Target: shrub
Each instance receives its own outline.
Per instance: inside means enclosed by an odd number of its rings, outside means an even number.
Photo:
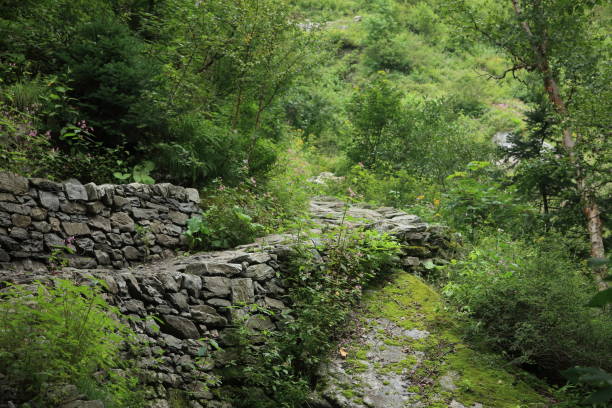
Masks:
[[[480,228],[485,227],[507,228],[519,232],[527,224],[527,220],[534,220],[535,213],[528,205],[520,203],[513,189],[498,182],[491,176],[494,171],[488,162],[470,162],[467,167],[467,171],[454,173],[447,178],[449,182],[449,188],[443,201],[442,212],[446,217],[457,228],[469,232],[472,237]]]
[[[246,169],[244,165],[245,153],[241,149],[241,142],[237,134],[227,126],[205,118],[198,114],[188,113],[171,120],[169,129],[170,133],[169,141],[155,144],[151,150],[151,158],[155,163],[160,174],[165,176],[166,180],[181,185],[187,185],[201,187],[217,178],[222,178],[228,182],[234,182],[246,174]]]
[[[156,86],[156,77],[160,72],[160,66],[156,61],[145,57],[145,43],[130,32],[128,26],[115,17],[99,17],[94,21],[79,26],[77,32],[60,56],[70,73],[71,96],[77,99],[76,103],[83,116],[96,130],[98,139],[110,147],[126,142],[131,148],[150,139],[165,126],[163,113],[152,108],[157,104],[147,96]]]
[[[485,342],[499,350],[518,364],[535,365],[546,374],[558,376],[558,371],[574,365],[595,366],[610,370],[611,364],[609,357],[612,353],[610,311],[594,311],[585,306],[595,291],[586,271],[582,271],[575,261],[568,256],[568,249],[562,244],[563,239],[553,234],[539,239],[537,247],[524,242],[512,241],[507,234],[496,232],[490,236],[482,238],[464,260],[457,262],[451,267],[444,293],[462,310],[475,319],[472,329],[474,336],[484,335]]]
[[[105,391],[109,406],[137,406],[137,396],[132,392],[136,380],[127,376],[115,375],[113,369],[124,366],[118,354],[123,344],[132,335],[128,327],[119,322],[117,317],[118,311],[106,303],[98,286],[79,286],[68,280],[56,279],[51,287],[39,283],[29,286],[9,286],[0,293],[0,362],[0,372],[18,392],[17,398],[23,401],[32,399],[41,406],[53,406],[62,401],[50,401],[46,392],[53,389],[54,385],[69,383],[77,385],[91,381],[92,373],[103,369],[111,376],[107,384],[98,384],[97,388]]]
[[[191,248],[206,249],[225,249],[248,243],[261,234],[264,229],[262,225],[254,222],[251,216],[245,213],[241,207],[237,206],[222,206],[212,205],[198,217],[194,217],[188,220],[188,228],[185,234],[187,237]]]

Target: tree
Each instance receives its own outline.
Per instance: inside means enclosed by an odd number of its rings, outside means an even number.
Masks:
[[[461,21],[468,32],[472,33],[505,51],[513,65],[498,77],[502,78],[511,73],[515,78],[518,71],[526,71],[538,76],[558,118],[560,142],[572,166],[577,192],[580,196],[593,258],[605,258],[605,251],[602,230],[602,213],[598,200],[598,186],[592,183],[592,178],[588,171],[594,167],[589,163],[601,161],[597,157],[605,152],[590,149],[589,141],[593,139],[577,132],[584,127],[575,112],[580,112],[582,108],[572,104],[571,96],[585,87],[600,70],[610,69],[602,64],[606,59],[600,36],[602,29],[597,27],[595,15],[601,0],[505,0],[501,2],[455,0],[453,4],[460,13]],[[593,274],[598,285],[603,288],[607,286],[602,277],[604,272],[601,268]]]

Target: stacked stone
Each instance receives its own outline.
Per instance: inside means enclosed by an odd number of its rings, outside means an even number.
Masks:
[[[141,184],[113,185],[82,184],[76,180],[69,180],[62,183],[36,178],[27,178],[11,173],[0,173],[0,268],[34,270],[44,269],[53,250],[65,244],[69,237],[77,252],[68,256],[71,266],[78,268],[114,267],[120,268],[146,260],[157,260],[169,255],[184,243],[182,237],[188,218],[198,213],[199,196],[197,190],[167,184],[145,185]]]
[[[137,363],[145,384],[149,407],[169,408],[168,397],[175,391],[189,398],[191,408],[212,407],[224,407],[223,403],[216,401],[206,385],[216,372],[237,356],[234,331],[237,321],[243,321],[253,331],[274,330],[281,327],[288,311],[285,298],[285,290],[280,278],[283,267],[278,257],[287,253],[283,247],[263,252],[223,251],[183,258],[177,261],[165,261],[152,266],[141,266],[129,271],[99,270],[84,271],[68,268],[62,272],[62,276],[87,282],[92,276],[107,283],[107,301],[116,306],[138,336],[138,340],[144,347],[138,348]],[[272,315],[253,312],[246,306],[255,304],[270,311]],[[223,349],[214,350],[207,339],[213,339]],[[34,276],[27,276],[27,281],[34,280]]]
[[[116,306],[137,334],[142,347],[135,358],[142,372],[150,408],[169,408],[171,397],[177,392],[187,397],[191,408],[232,408],[216,398],[207,385],[216,376],[223,377],[224,369],[238,359],[239,350],[236,343],[235,329],[238,322],[244,322],[255,333],[267,330],[281,330],[287,319],[291,319],[291,306],[287,293],[290,289],[281,279],[291,271],[288,261],[297,238],[290,233],[261,238],[254,243],[231,250],[198,254],[120,270],[100,269],[86,271],[66,268],[60,276],[87,281],[93,276],[107,282],[107,301]],[[424,223],[417,217],[389,208],[372,208],[363,205],[350,207],[346,213],[361,220],[352,222],[393,234],[405,247],[397,263],[413,270],[431,264],[445,263],[443,252],[448,245],[447,234],[438,228]],[[323,229],[338,224],[345,217],[344,203],[332,198],[320,197],[312,201],[311,212]],[[48,281],[47,275],[4,273],[0,269],[0,280],[23,284],[37,280]],[[314,259],[324,263],[327,254],[312,248]],[[209,340],[213,340],[222,348],[216,351]],[[254,304],[260,308],[247,307]],[[262,313],[263,309],[272,313]],[[133,216],[133,211],[126,214]]]

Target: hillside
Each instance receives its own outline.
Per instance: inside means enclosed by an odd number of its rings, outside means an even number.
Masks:
[[[181,0],[7,0],[0,7],[0,381],[0,407],[290,408],[307,407],[608,407],[612,402],[612,293],[609,270],[611,186],[611,6],[604,1],[526,0],[214,0],[193,2]]]

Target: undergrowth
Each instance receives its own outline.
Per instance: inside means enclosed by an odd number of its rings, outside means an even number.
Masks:
[[[3,379],[0,384],[14,390],[13,396],[5,395],[14,402],[29,402],[32,407],[56,406],[60,402],[57,390],[67,383],[81,387],[80,391],[103,400],[107,407],[141,407],[143,402],[136,387],[137,381],[129,366],[120,356],[121,349],[130,343],[130,338],[134,335],[128,327],[119,321],[117,309],[109,305],[102,296],[100,286],[96,284],[89,286],[76,284],[70,280],[56,279],[51,286],[38,282],[28,286],[8,286],[0,292],[0,371]],[[105,373],[102,377],[93,375],[100,370]]]
[[[345,327],[348,316],[359,300],[365,285],[391,269],[396,261],[400,245],[390,236],[369,230],[339,227],[318,238],[320,244],[314,246],[304,243],[297,245],[291,258],[290,274],[286,278],[290,288],[288,293],[293,317],[280,316],[283,326],[282,330],[256,332],[243,325],[236,330],[237,343],[240,354],[234,367],[234,381],[238,378],[243,386],[226,388],[227,397],[238,407],[260,408],[295,407],[306,401],[315,377],[316,369],[326,357]],[[264,394],[256,389],[268,390],[268,395]],[[259,311],[265,314],[273,314],[270,310]]]

